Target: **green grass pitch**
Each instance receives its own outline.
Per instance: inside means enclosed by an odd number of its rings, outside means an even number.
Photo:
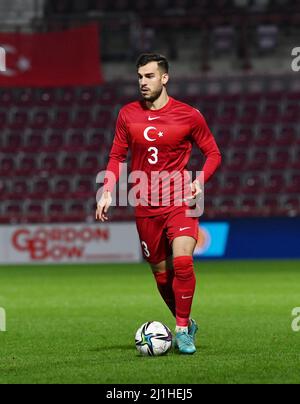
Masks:
[[[173,331],[174,321],[158,294],[154,280],[146,264],[121,265],[27,266],[0,267],[0,306],[6,310],[7,320],[7,332],[0,332],[0,383],[101,383],[115,384],[186,383],[190,384],[213,383],[300,383],[300,332],[292,332],[292,308],[300,306],[300,261],[240,261],[210,262],[196,262],[197,288],[193,309],[193,314],[200,326],[197,343],[198,351],[194,356],[182,356],[174,351],[163,357],[151,358],[140,357],[134,346],[134,333],[140,325],[149,320],[164,321]]]

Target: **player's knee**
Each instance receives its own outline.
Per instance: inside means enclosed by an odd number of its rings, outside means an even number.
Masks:
[[[193,258],[190,256],[180,256],[182,257],[178,257],[174,258],[173,262],[175,274],[176,278],[179,279],[183,280],[190,279],[194,277],[195,277],[194,271]]]
[[[159,263],[155,264],[151,264],[151,268],[153,273],[162,273],[167,271],[168,270],[166,261],[162,261]]]

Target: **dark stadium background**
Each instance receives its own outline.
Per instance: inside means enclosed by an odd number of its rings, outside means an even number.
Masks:
[[[239,304],[238,290],[248,282],[255,288],[245,291],[254,311],[249,323],[252,330],[264,322],[253,315],[265,304],[267,311],[285,301],[286,307],[272,319],[281,327],[281,343],[276,340],[277,331],[268,324],[270,335],[268,349],[284,345],[284,338],[290,338],[278,362],[261,376],[259,367],[243,376],[244,362],[235,373],[225,366],[224,374],[205,369],[191,382],[269,382],[300,381],[282,371],[280,363],[290,363],[291,374],[295,375],[294,348],[299,345],[299,334],[291,331],[291,311],[300,304],[299,282],[300,172],[300,65],[300,4],[298,0],[139,0],[88,0],[0,0],[0,46],[7,50],[7,66],[13,74],[0,74],[0,241],[0,262],[5,263],[0,268],[0,304],[7,312],[7,333],[0,333],[5,361],[0,367],[0,382],[64,382],[65,371],[58,365],[59,381],[51,370],[42,377],[34,359],[22,351],[20,335],[28,334],[27,347],[37,338],[30,323],[34,318],[46,321],[55,293],[68,296],[66,306],[60,307],[61,325],[69,313],[68,306],[81,295],[78,283],[77,297],[68,289],[67,282],[81,281],[84,289],[95,276],[96,284],[115,295],[117,301],[127,274],[145,274],[141,281],[151,284],[151,295],[157,298],[158,317],[165,321],[171,321],[159,302],[145,264],[122,264],[122,256],[127,262],[140,260],[139,246],[134,238],[132,242],[133,255],[118,255],[122,240],[126,241],[126,226],[133,226],[133,207],[115,207],[110,210],[110,222],[123,229],[120,243],[108,251],[101,244],[101,257],[94,253],[94,264],[88,265],[84,259],[69,258],[59,248],[69,247],[63,235],[50,233],[52,229],[70,228],[81,233],[76,241],[91,237],[96,230],[99,243],[108,240],[111,229],[95,223],[96,174],[105,168],[113,138],[115,121],[120,107],[138,97],[135,61],[139,53],[154,51],[166,55],[171,63],[169,94],[198,108],[204,115],[222,152],[222,166],[205,188],[205,211],[201,221],[203,228],[200,248],[206,248],[211,238],[218,244],[196,263],[199,276],[203,268],[207,285],[213,275],[222,295],[230,287],[230,296]],[[70,262],[68,266],[45,266],[30,257],[29,251],[40,239],[34,239],[32,224],[45,231],[51,243],[59,243],[53,260],[44,258],[45,263]],[[132,324],[124,325],[129,341],[121,353],[117,352],[111,363],[118,363],[123,354],[135,357],[135,352],[130,350],[131,333],[152,314],[148,306],[139,311],[138,302],[131,309]],[[110,312],[95,301],[93,309],[104,322],[106,331],[113,334],[119,325],[107,320],[121,315],[113,300]],[[90,365],[101,364],[102,358],[95,331],[89,352],[99,352],[99,357],[91,359]],[[195,171],[201,168],[202,160],[196,148],[192,154],[189,169]],[[33,295],[37,307],[30,309],[25,324],[18,317]],[[116,379],[107,376],[115,365],[108,366],[98,382],[117,383]],[[91,367],[76,382],[96,381]],[[109,350],[122,346],[122,341],[103,339]],[[226,310],[225,317],[229,315],[228,331],[240,328]],[[20,369],[25,361],[33,361],[27,377]],[[68,351],[72,330],[65,341],[67,347],[55,353],[59,357]],[[270,301],[261,302],[259,297],[270,292],[269,284],[273,285]],[[240,357],[246,353],[247,340],[242,335]],[[13,365],[13,351],[18,344],[19,363]],[[49,46],[42,45],[49,32],[61,39],[49,39]],[[9,330],[14,335],[15,347],[9,344]],[[162,383],[157,379],[149,377],[141,382]],[[179,383],[183,380],[173,375],[168,382]],[[79,310],[76,325],[85,315],[84,310]],[[118,381],[133,382],[121,373]],[[90,29],[91,41],[80,30]],[[215,310],[223,310],[218,306],[216,294],[213,301]],[[135,290],[129,290],[129,301],[135,297]],[[61,279],[65,281],[64,291],[59,289]],[[59,49],[60,57],[55,60],[55,48]],[[83,294],[87,300],[90,296],[87,289]],[[26,233],[15,235],[19,228]],[[49,344],[45,334],[45,347]]]

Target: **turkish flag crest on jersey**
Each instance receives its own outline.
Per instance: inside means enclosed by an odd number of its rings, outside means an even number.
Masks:
[[[0,86],[45,86],[94,85],[100,84],[103,80],[101,72],[100,60],[99,37],[98,26],[93,24],[79,28],[58,32],[30,34],[24,33],[0,33],[0,47],[5,53],[5,70],[0,69]]]

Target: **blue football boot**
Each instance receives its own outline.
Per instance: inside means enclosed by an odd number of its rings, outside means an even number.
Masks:
[[[185,332],[177,332],[175,336],[175,342],[176,346],[179,350],[180,353],[185,354],[193,354],[196,352],[196,348],[194,344],[194,341],[192,336]]]

